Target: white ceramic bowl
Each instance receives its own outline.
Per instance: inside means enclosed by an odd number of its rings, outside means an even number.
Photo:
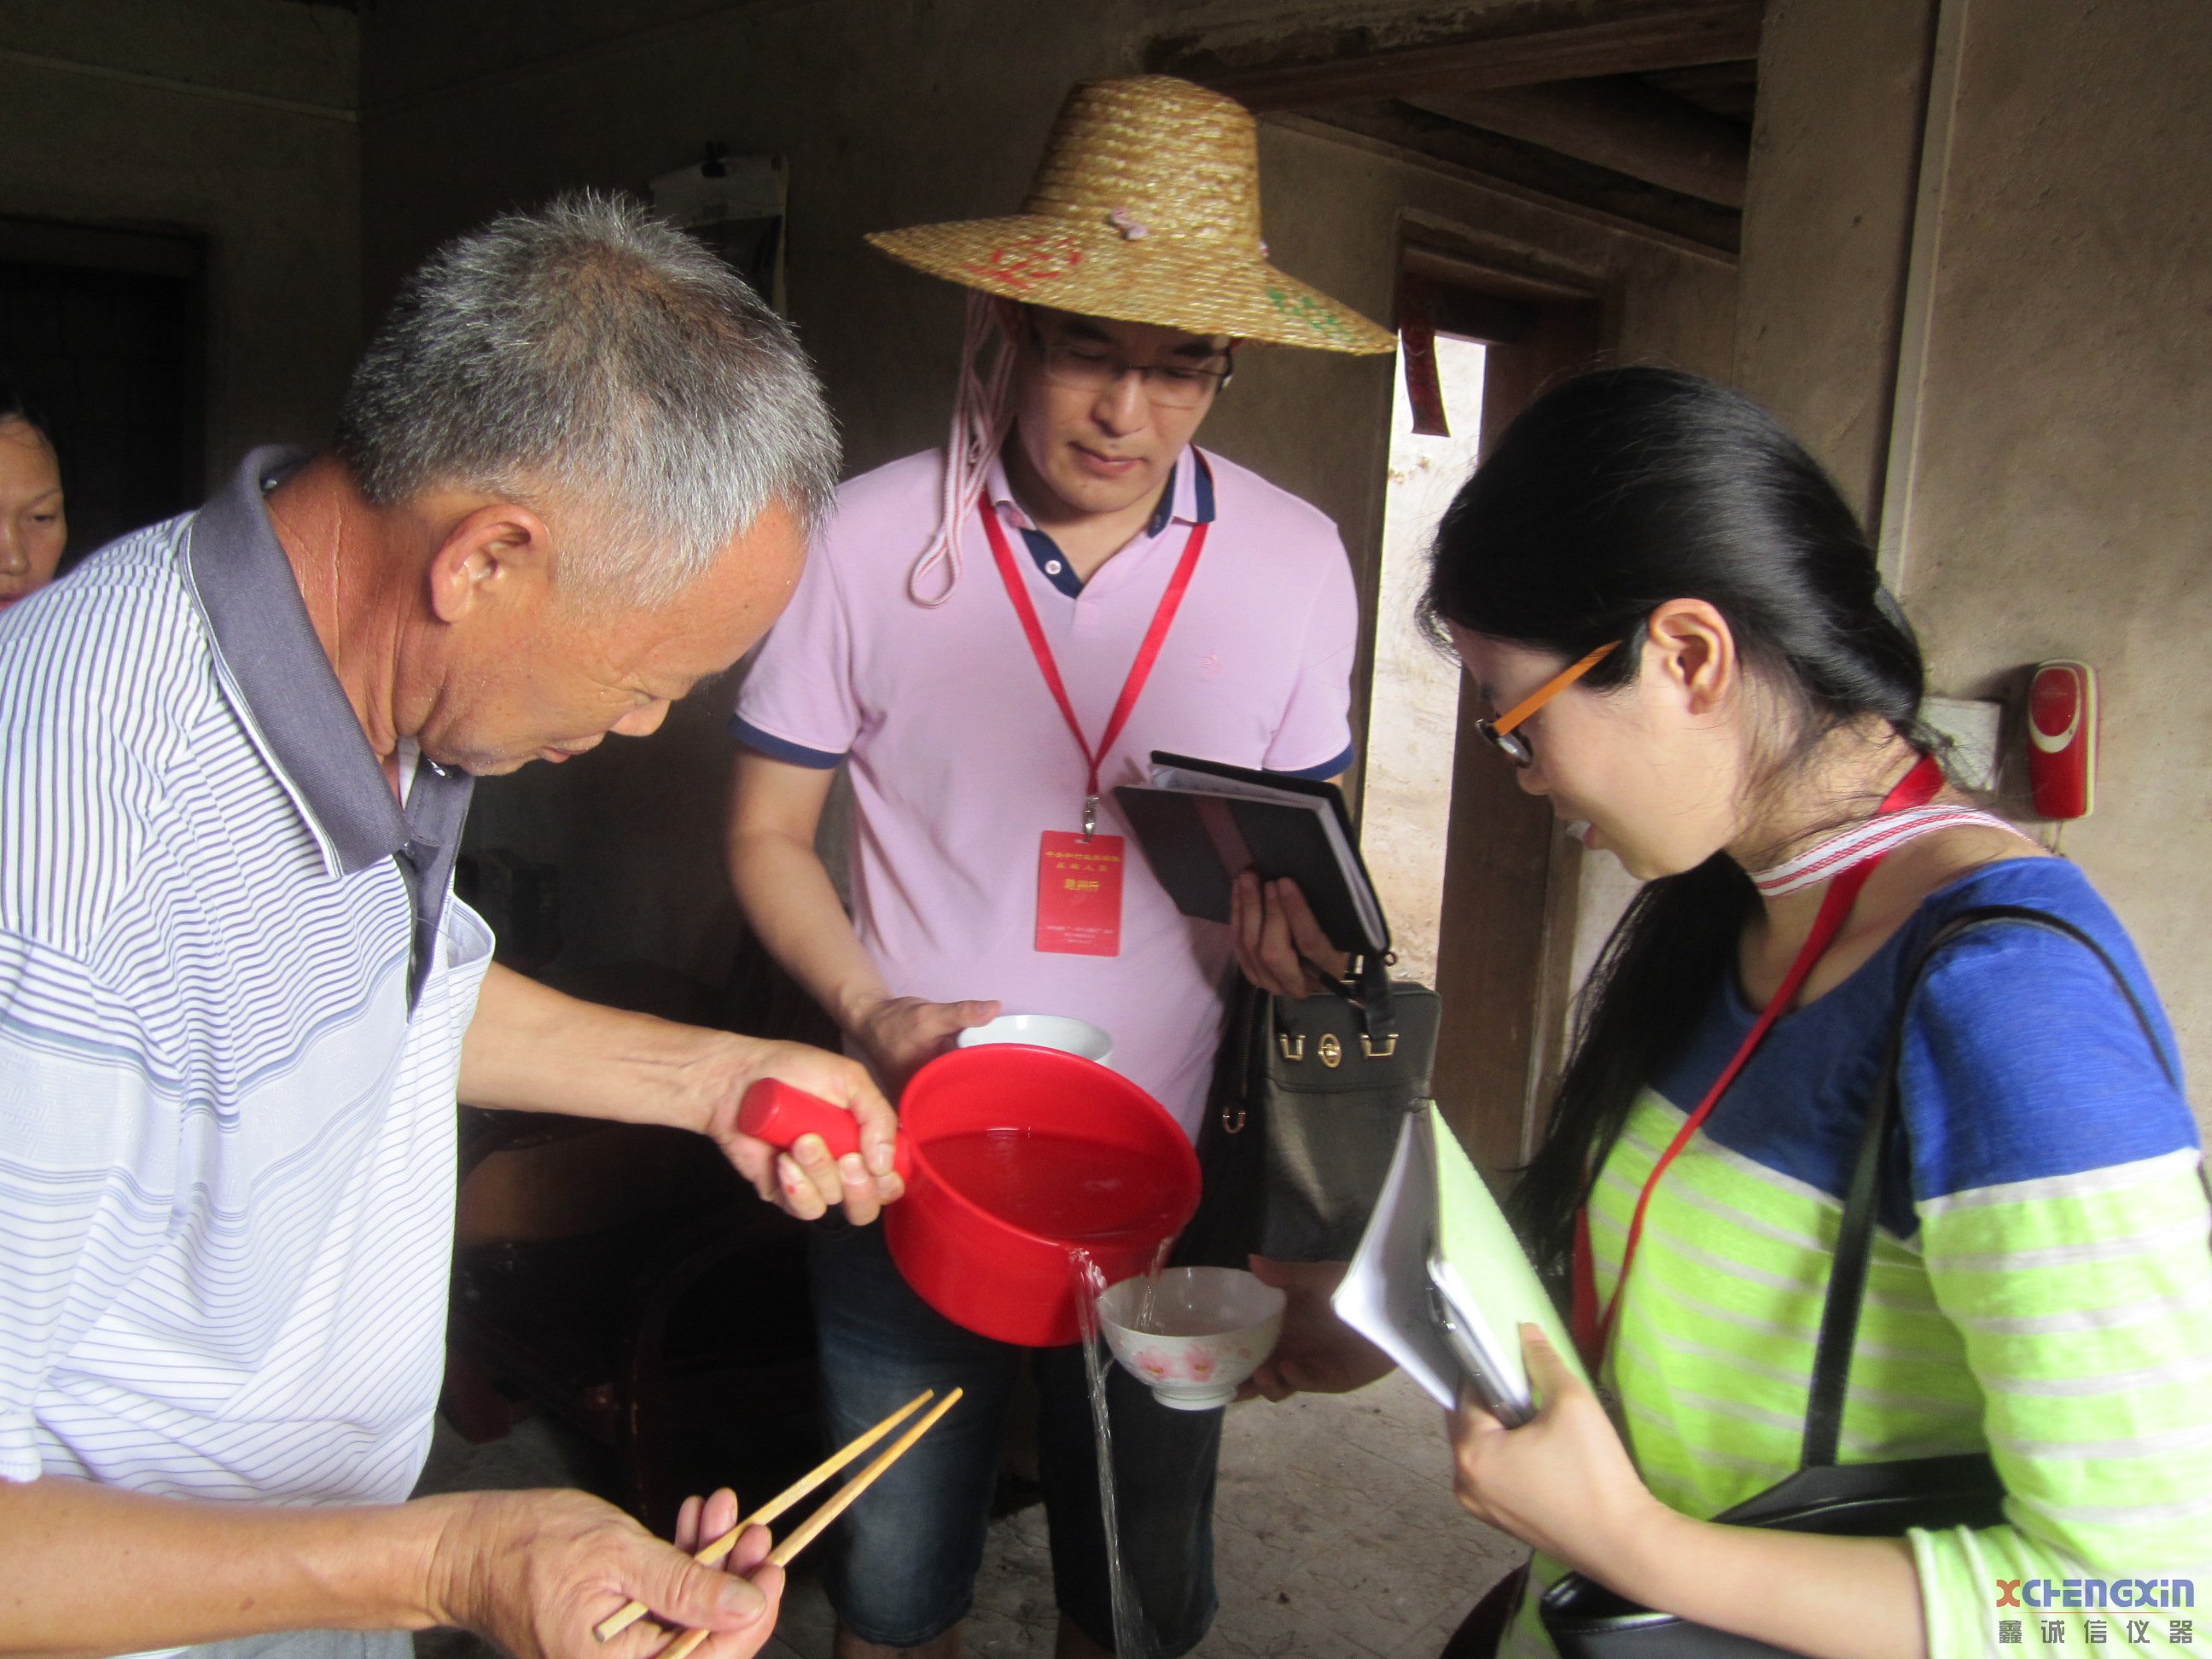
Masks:
[[[1218,1408],[1231,1402],[1237,1389],[1273,1351],[1282,1325],[1286,1297],[1246,1271],[1217,1267],[1166,1268],[1160,1275],[1152,1319],[1145,1329],[1136,1328],[1147,1288],[1144,1274],[1122,1280],[1100,1296],[1100,1324],[1116,1361],[1152,1389],[1164,1406],[1194,1412]]]
[[[1092,1024],[1069,1017],[1044,1014],[1005,1014],[981,1026],[963,1030],[955,1039],[955,1047],[969,1048],[997,1043],[1018,1043],[1065,1051],[1109,1066],[1113,1048],[1109,1033]]]

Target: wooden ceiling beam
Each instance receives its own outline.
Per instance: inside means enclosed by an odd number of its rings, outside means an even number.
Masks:
[[[1741,210],[1749,159],[1749,136],[1743,127],[1627,76],[1547,85],[1420,94],[1407,101],[1457,122],[1535,144],[1681,194]]]
[[[1296,110],[1357,100],[1520,87],[1549,82],[1654,71],[1754,58],[1757,52],[1765,0],[1676,0],[1595,19],[1584,15],[1529,22],[1513,31],[1379,50],[1361,50],[1361,34],[1267,58],[1249,46],[1226,51],[1191,37],[1158,41],[1148,57],[1151,68],[1212,86],[1257,110]]]
[[[1620,224],[1651,230],[1683,245],[1732,256],[1740,247],[1741,216],[1736,211],[1577,160],[1541,146],[1470,127],[1399,100],[1376,100],[1275,117],[1279,120],[1315,131],[1355,136],[1368,146],[1477,179],[1502,181],[1534,198],[1583,209]]]

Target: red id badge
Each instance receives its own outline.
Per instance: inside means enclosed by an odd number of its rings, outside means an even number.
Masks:
[[[1047,831],[1042,834],[1035,949],[1042,952],[1117,957],[1120,945],[1124,839],[1118,836],[1098,834],[1086,839],[1076,832]]]

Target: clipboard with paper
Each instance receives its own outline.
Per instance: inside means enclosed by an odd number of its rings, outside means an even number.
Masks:
[[[1387,1352],[1441,1405],[1454,1405],[1463,1377],[1486,1407],[1510,1425],[1525,1421],[1534,1411],[1518,1332],[1522,1322],[1537,1323],[1578,1376],[1583,1372],[1565,1327],[1496,1200],[1433,1102],[1406,1120],[1393,1163],[1372,1217],[1332,1303],[1340,1318]]]

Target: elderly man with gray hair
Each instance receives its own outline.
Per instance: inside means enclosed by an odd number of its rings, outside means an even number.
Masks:
[[[131,536],[0,618],[0,1638],[14,1652],[84,1655],[216,1643],[234,1654],[404,1654],[405,1629],[465,1625],[518,1655],[646,1659],[678,1625],[714,1630],[701,1659],[740,1659],[768,1641],[781,1583],[757,1529],[714,1571],[581,1493],[476,1494],[406,1502],[426,1453],[440,1378],[453,1212],[455,1100],[684,1127],[713,1137],[764,1195],[870,1218],[899,1188],[889,1168],[892,1113],[855,1063],[814,1050],[684,1027],[574,1002],[490,963],[489,931],[450,891],[471,780],[655,730],[673,699],[734,663],[783,609],[835,481],[838,451],[818,384],[786,327],[707,252],[621,203],[579,196],[459,239],[411,277],[356,374],[331,453],[257,451],[202,510]],[[864,1158],[782,1159],[734,1128],[738,1097],[770,1075],[842,1103],[862,1119]],[[732,1524],[727,1492],[687,1504],[677,1545],[688,1548]],[[591,1626],[634,1595],[658,1616],[596,1646]]]

